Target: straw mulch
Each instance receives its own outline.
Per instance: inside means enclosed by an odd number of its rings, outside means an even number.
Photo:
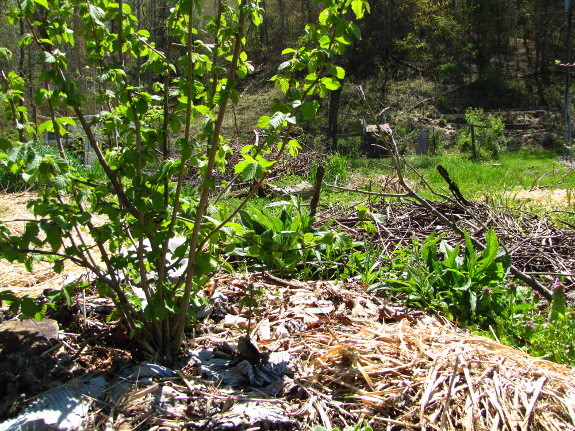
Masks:
[[[67,278],[82,273],[84,270],[69,260],[64,261],[64,270],[58,274],[53,271],[52,266],[49,262],[39,262],[34,264],[32,272],[28,272],[24,264],[17,262],[9,262],[0,258],[0,290],[9,290],[19,296],[39,296],[46,289],[60,289]],[[0,194],[0,218],[13,235],[20,235],[24,232],[26,220],[35,219],[27,207],[28,203],[38,196],[30,191],[22,193]],[[94,219],[96,226],[107,222],[101,216]],[[98,254],[95,249],[94,254]]]
[[[519,350],[508,347],[487,338],[473,335],[444,319],[427,315],[419,311],[394,307],[383,299],[367,293],[363,284],[349,284],[285,282],[283,287],[273,287],[283,282],[264,274],[264,281],[254,283],[266,291],[261,310],[262,317],[252,321],[252,338],[269,351],[286,350],[292,354],[291,363],[295,371],[293,378],[302,388],[306,396],[290,401],[287,411],[290,416],[310,425],[321,424],[326,427],[352,425],[366,418],[376,430],[422,429],[433,430],[575,430],[575,370],[569,367],[532,357]],[[195,340],[205,346],[212,346],[220,340],[233,340],[242,335],[241,329],[233,327],[247,323],[246,312],[238,312],[233,305],[220,330]],[[241,298],[242,280],[220,283],[216,290],[229,298]],[[286,339],[286,327],[290,333]]]
[[[308,363],[309,380],[314,382],[320,395],[313,401],[325,404],[325,410],[349,419],[350,414],[370,419],[373,424],[387,424],[394,429],[463,430],[557,430],[573,429],[575,425],[575,375],[573,369],[535,358],[485,338],[474,336],[431,318],[427,318],[411,324],[407,319],[391,324],[370,323],[363,325],[356,323],[335,334],[316,334],[306,338],[308,343],[312,342],[314,354]]]

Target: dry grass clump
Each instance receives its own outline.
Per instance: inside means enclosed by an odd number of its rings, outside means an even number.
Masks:
[[[549,208],[571,208],[575,203],[575,197],[571,191],[564,189],[548,189],[538,188],[540,189],[528,190],[522,190],[510,195],[516,200],[529,202],[536,205],[540,205]]]

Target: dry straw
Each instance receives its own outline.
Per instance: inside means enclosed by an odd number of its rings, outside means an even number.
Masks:
[[[471,335],[432,318],[428,317],[412,324],[406,319],[394,324],[371,324],[361,327],[352,335],[347,331],[337,334],[339,344],[334,345],[331,337],[314,338],[318,356],[310,363],[316,384],[326,387],[333,403],[350,411],[355,411],[376,422],[399,425],[407,429],[438,430],[572,430],[575,425],[575,374],[571,368],[536,358],[488,339]]]

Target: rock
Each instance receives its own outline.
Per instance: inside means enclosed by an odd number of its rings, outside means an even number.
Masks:
[[[0,356],[4,356],[11,353],[17,352],[23,356],[30,357],[37,355],[48,349],[56,343],[58,339],[58,324],[55,320],[49,319],[38,321],[29,319],[23,320],[11,320],[0,323],[0,345],[2,349]]]
[[[292,186],[288,186],[284,188],[285,192],[289,195],[301,195],[303,199],[309,199],[313,196],[314,188],[309,182],[304,181],[299,184]]]
[[[263,186],[263,191],[269,195],[278,197],[283,196],[291,196],[300,195],[304,199],[308,199],[313,196],[314,188],[308,181],[304,181],[296,185],[283,187],[279,187],[272,184],[267,183]]]

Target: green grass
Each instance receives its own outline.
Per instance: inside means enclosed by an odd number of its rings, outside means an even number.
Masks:
[[[559,154],[553,151],[504,152],[497,161],[487,160],[476,162],[471,161],[467,155],[453,152],[437,156],[413,156],[407,158],[407,163],[414,167],[434,190],[449,195],[448,185],[435,168],[441,164],[459,188],[464,197],[470,201],[485,202],[495,205],[524,207],[538,211],[543,210],[570,223],[575,222],[575,214],[572,210],[575,206],[575,169],[559,160]],[[402,193],[395,179],[396,174],[388,159],[350,158],[337,153],[324,158],[324,165],[326,169],[325,182],[348,188],[376,192]],[[320,204],[340,210],[347,207],[354,207],[360,202],[379,202],[382,198],[353,192],[335,190],[324,186],[320,200]],[[303,181],[314,182],[316,166],[311,166],[308,175],[288,175],[275,178],[270,183],[282,187],[298,184]],[[543,199],[554,189],[566,190],[568,199],[549,205],[549,201],[524,196],[519,200],[517,195],[522,191],[538,190]],[[431,199],[440,199],[425,188],[420,178],[404,165],[403,170],[409,184],[424,197]],[[382,184],[395,185],[384,190]],[[388,202],[394,198],[385,198]]]
[[[504,153],[497,161],[471,162],[466,155],[458,154],[447,155],[442,157],[434,157],[431,161],[426,161],[421,158],[411,158],[407,161],[421,171],[429,183],[435,188],[447,189],[447,185],[436,169],[437,164],[441,164],[449,173],[451,178],[459,187],[463,195],[473,200],[481,199],[493,194],[523,190],[529,190],[541,187],[554,187],[572,189],[575,185],[575,177],[574,170],[558,160],[557,153],[550,151],[531,151],[529,152],[514,152]],[[413,175],[408,176],[413,179]]]
[[[504,152],[498,160],[492,161],[472,162],[466,154],[450,153],[439,156],[413,156],[406,159],[408,163],[416,169],[434,189],[445,193],[449,193],[447,184],[436,169],[437,165],[443,165],[466,199],[480,201],[492,201],[494,197],[500,197],[506,193],[510,195],[522,190],[557,188],[571,190],[575,189],[575,169],[559,161],[557,152],[551,151]],[[351,162],[352,171],[367,178],[375,178],[379,175],[395,175],[388,160],[376,160],[356,159]],[[423,193],[425,197],[432,198],[431,194],[424,191],[423,185],[418,177],[407,168],[404,168],[405,175],[415,189]]]

